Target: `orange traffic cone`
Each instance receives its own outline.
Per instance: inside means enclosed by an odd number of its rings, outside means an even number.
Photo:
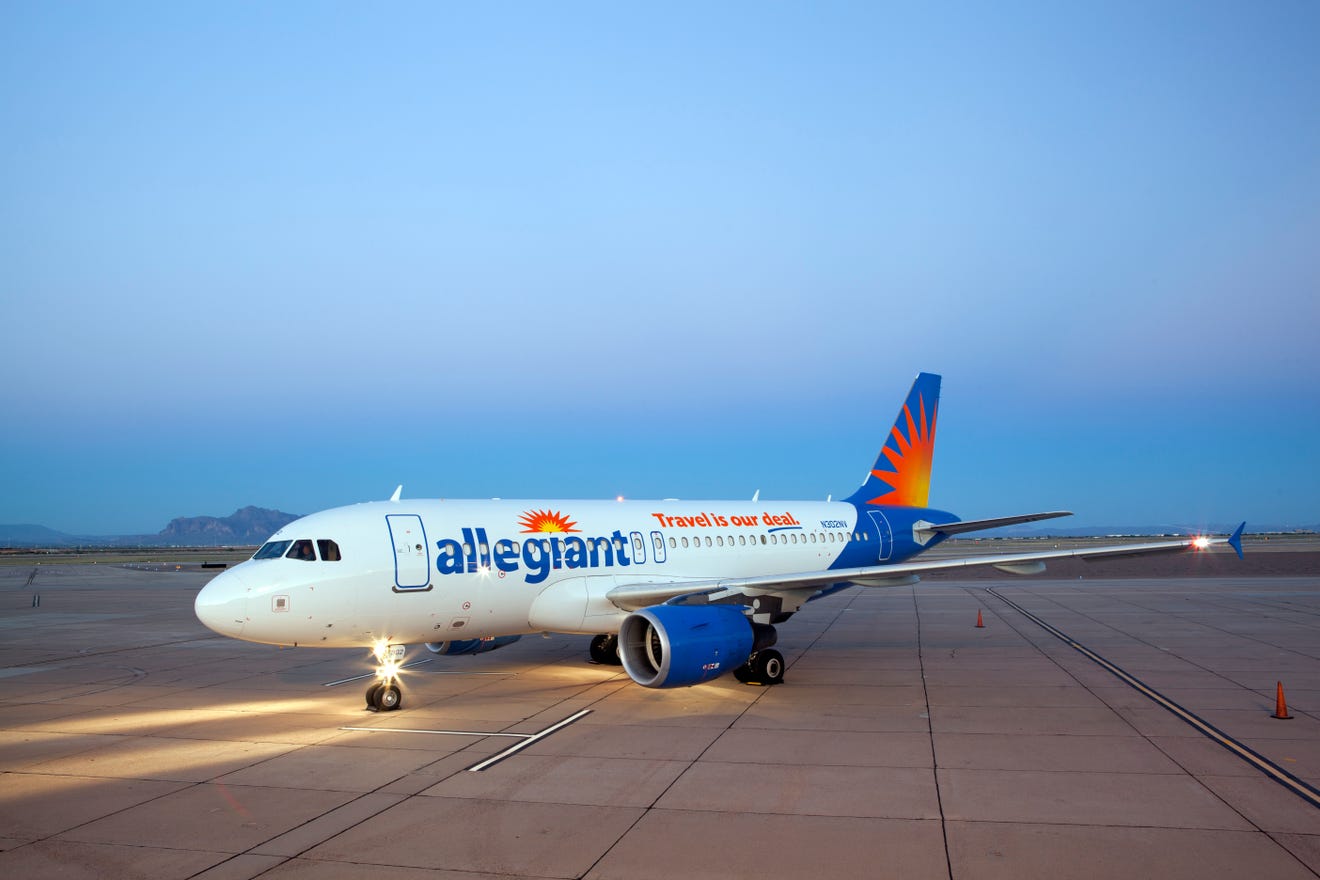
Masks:
[[[1276,719],[1287,720],[1294,718],[1288,712],[1284,692],[1281,681],[1277,682],[1276,707],[1275,713],[1271,717]]]
[[[982,613],[980,609],[978,609],[977,619],[976,624],[976,628],[984,628],[985,626],[983,622]]]

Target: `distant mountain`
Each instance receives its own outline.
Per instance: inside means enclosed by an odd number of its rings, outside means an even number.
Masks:
[[[0,547],[15,548],[40,547],[197,546],[256,545],[263,543],[270,535],[300,515],[250,506],[241,509],[226,517],[197,516],[176,518],[156,535],[71,535],[39,525],[25,524],[0,524]]]
[[[227,517],[220,518],[208,516],[182,517],[172,520],[156,537],[159,543],[199,546],[211,546],[241,544],[260,544],[281,527],[296,519],[300,516],[279,511],[248,506]]]
[[[0,524],[0,545],[7,546],[60,546],[78,543],[76,537],[40,525],[28,524]]]

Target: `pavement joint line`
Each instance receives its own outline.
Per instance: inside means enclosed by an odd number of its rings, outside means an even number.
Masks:
[[[528,736],[520,742],[466,769],[469,772],[479,772],[497,764],[536,742],[590,714],[593,709],[583,709],[563,720],[554,724],[535,734]]]
[[[934,723],[931,719],[932,709],[930,702],[929,689],[925,668],[925,646],[922,640],[922,625],[918,592],[913,586],[911,593],[916,630],[917,652],[923,699],[927,710],[923,714],[927,722],[927,730],[932,762],[932,773],[935,784],[935,793],[939,817],[946,866],[949,876],[953,878],[954,872],[948,837],[948,821],[943,804],[943,796],[940,783],[940,767],[935,743]],[[978,622],[981,614],[978,610]]]
[[[1315,807],[1320,808],[1320,791],[1193,713],[1151,688],[1139,679],[1078,642],[1016,603],[999,594],[994,588],[986,588],[986,592],[1005,603],[1145,696],[1172,713],[1201,733]]]

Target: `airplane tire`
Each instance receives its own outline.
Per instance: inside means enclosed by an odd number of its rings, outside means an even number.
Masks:
[[[603,665],[620,665],[621,661],[618,652],[618,640],[617,636],[606,634],[600,634],[592,638],[589,651],[592,662]]]
[[[368,687],[365,696],[366,705],[368,709],[373,709],[377,708],[376,701],[376,696],[382,684],[378,682]]]
[[[376,692],[374,699],[375,707],[381,711],[392,711],[401,707],[401,692],[396,684],[381,685]]]
[[[765,685],[774,685],[781,684],[784,679],[784,662],[782,654],[771,648],[758,653],[756,660],[756,677]]]
[[[753,673],[748,663],[733,669],[733,674],[736,680],[744,684],[753,682]]]

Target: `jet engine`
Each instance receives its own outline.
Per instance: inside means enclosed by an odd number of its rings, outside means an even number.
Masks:
[[[663,688],[689,686],[708,681],[743,665],[752,653],[758,639],[752,623],[739,607],[727,605],[658,605],[636,611],[625,618],[619,632],[619,654],[626,671],[633,680],[646,687]]]
[[[519,635],[503,636],[453,641],[425,643],[426,649],[434,654],[451,656],[481,654],[509,645],[519,640]]]

